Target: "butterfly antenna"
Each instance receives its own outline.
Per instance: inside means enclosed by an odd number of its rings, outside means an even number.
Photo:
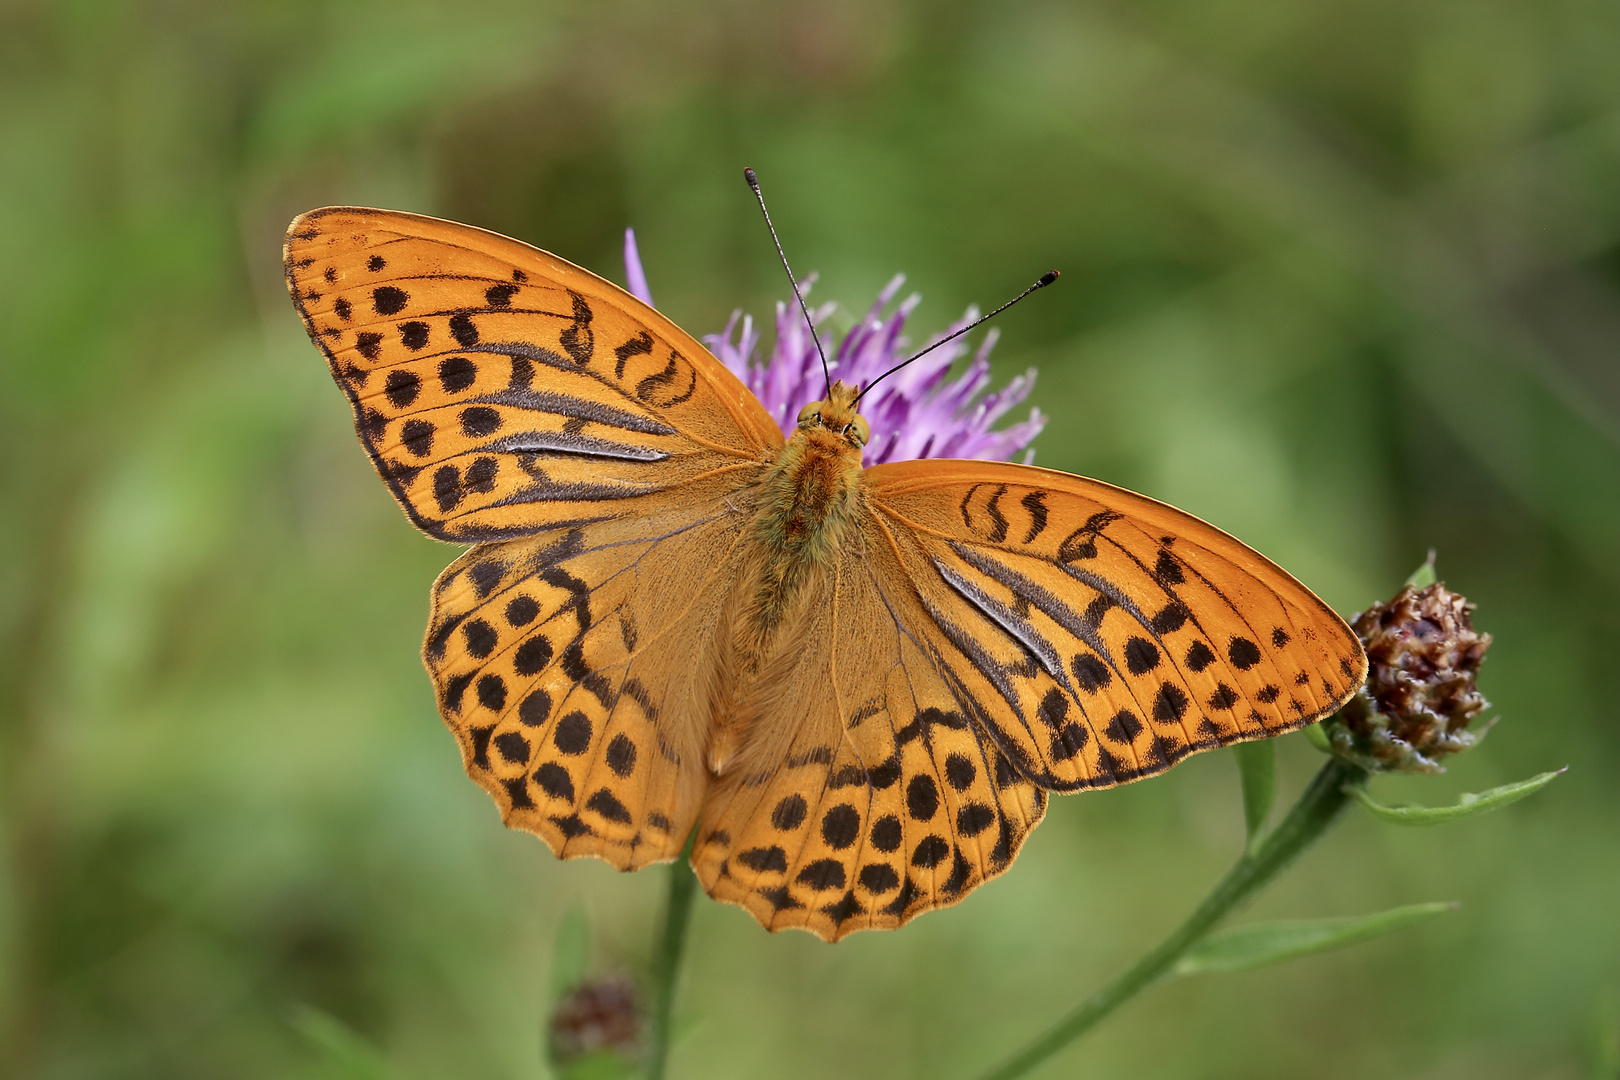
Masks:
[[[1053,270],[1042,275],[1040,279],[1017,296],[966,326],[943,338],[929,345],[873,380],[856,396],[852,405],[859,402],[872,388],[884,379],[937,348],[965,334],[1020,301],[1034,292],[1055,282],[1060,276],[1059,271]]]
[[[744,172],[745,179],[758,201],[767,226],[807,324],[823,368],[827,398],[830,399],[831,380],[827,359],[803,295],[792,272],[769,215],[755,171],[751,168],[745,167]]]

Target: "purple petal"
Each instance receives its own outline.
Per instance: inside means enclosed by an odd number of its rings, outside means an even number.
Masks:
[[[992,425],[1027,398],[1034,383],[1033,369],[992,392],[989,357],[999,334],[992,329],[953,379],[952,366],[969,353],[967,343],[959,338],[939,347],[879,383],[859,406],[875,433],[864,457],[868,464],[932,457],[1009,459],[1026,450],[1047,420],[1035,409],[1025,421],[994,431]],[[825,385],[816,348],[797,304],[777,303],[775,315],[775,342],[767,359],[759,356],[759,335],[751,319],[733,315],[722,332],[704,338],[720,360],[744,381],[787,435],[791,435],[801,406],[824,396]],[[908,353],[905,325],[922,298],[914,293],[890,309],[906,278],[898,274],[887,283],[872,306],[831,352],[829,364],[835,377],[856,385],[869,385],[903,361]],[[938,341],[977,318],[977,308],[972,307],[929,342]],[[810,311],[818,331],[836,308],[827,303]],[[813,280],[800,283],[806,296]]]
[[[628,291],[650,307],[655,307],[640,258],[633,229],[627,228],[625,232],[624,257]]]

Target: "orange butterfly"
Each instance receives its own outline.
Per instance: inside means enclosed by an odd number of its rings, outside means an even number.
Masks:
[[[472,545],[435,582],[423,657],[469,774],[495,798],[507,822],[539,834],[559,857],[596,856],[623,870],[675,859],[696,828],[691,863],[710,896],[748,909],[766,928],[802,927],[829,941],[859,929],[890,928],[955,901],[1007,868],[1044,812],[1047,793],[1101,788],[1155,774],[1194,752],[1298,729],[1336,710],[1364,680],[1366,657],[1347,625],[1293,577],[1223,532],[1172,507],[1094,480],[1017,464],[934,459],[861,466],[868,429],[844,383],[804,409],[789,439],[732,372],[666,317],[607,281],[529,245],[471,227],[401,212],[329,207],[296,218],[286,235],[285,268],[291,296],[354,409],[358,433],[378,472],[418,528],[441,540]]]

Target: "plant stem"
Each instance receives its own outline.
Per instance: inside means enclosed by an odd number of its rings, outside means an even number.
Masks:
[[[651,1038],[645,1059],[647,1080],[664,1080],[670,1043],[672,1008],[697,881],[689,860],[692,842],[690,838],[680,857],[671,865],[659,946],[654,972],[654,995]]]
[[[1333,757],[1320,770],[1283,821],[1250,852],[1241,857],[1187,920],[1160,944],[1096,992],[1023,1049],[985,1075],[982,1080],[1010,1080],[1022,1076],[1102,1020],[1129,999],[1161,978],[1187,951],[1288,866],[1295,857],[1323,834],[1352,799],[1347,790],[1364,784],[1368,774],[1359,767]]]

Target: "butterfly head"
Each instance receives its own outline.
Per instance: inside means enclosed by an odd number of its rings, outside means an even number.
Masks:
[[[829,399],[808,404],[799,412],[797,424],[801,431],[825,430],[844,437],[858,452],[871,438],[869,422],[855,412],[854,404],[858,389],[839,380],[832,383]]]

